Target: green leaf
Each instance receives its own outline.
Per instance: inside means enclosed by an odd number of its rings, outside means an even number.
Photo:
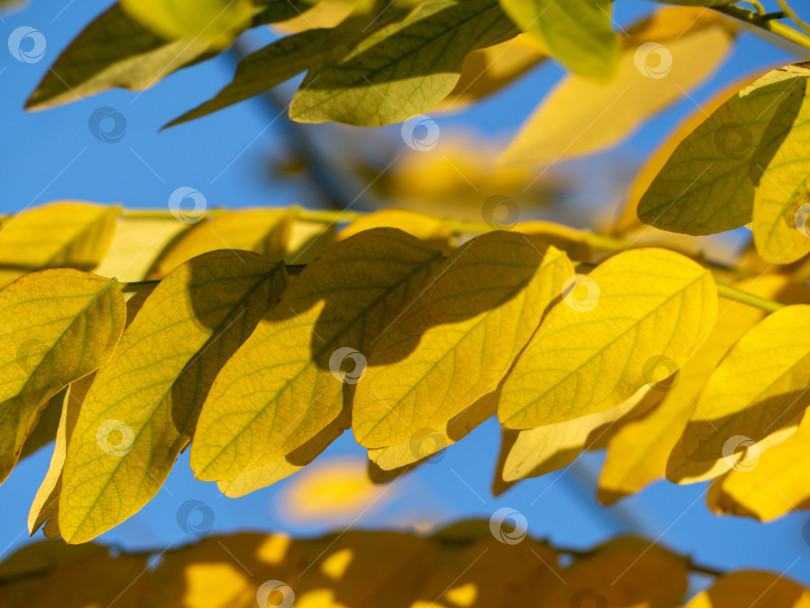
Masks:
[[[216,54],[215,44],[203,37],[187,36],[177,39],[163,38],[133,18],[117,2],[87,26],[62,53],[26,102],[26,108],[36,110],[72,102],[105,90],[117,87],[133,90],[141,90],[152,86],[171,73],[181,68]],[[299,2],[283,0],[273,0],[263,3],[264,9],[253,21],[253,25],[278,21],[297,15]]]
[[[0,292],[0,316],[4,333],[0,350],[0,452],[0,482],[7,477],[17,460],[25,440],[31,431],[47,401],[70,383],[92,372],[109,358],[123,330],[126,316],[125,305],[116,281],[70,269],[53,269],[30,274],[19,279]]]
[[[639,202],[638,217],[644,222],[665,230],[697,235],[711,234],[740,227],[755,219],[754,231],[759,250],[763,252],[763,238],[768,239],[777,227],[803,238],[796,226],[796,215],[810,170],[801,142],[807,119],[803,108],[809,70],[800,64],[772,71],[731,97],[679,144]],[[785,263],[801,256],[804,248],[786,248],[783,243],[776,245],[776,254],[768,254],[769,260]]]
[[[520,28],[535,36],[553,56],[574,72],[601,82],[609,82],[614,76],[618,66],[620,48],[618,36],[611,29],[612,0],[500,0],[504,10]]]
[[[238,65],[232,82],[222,89],[215,97],[168,123],[166,127],[177,125],[209,114],[262,93],[306,70],[322,60],[324,53],[324,44],[330,34],[330,30],[314,29],[289,36],[275,42],[245,57]]]
[[[198,59],[211,50],[209,41],[201,39],[165,40],[128,16],[118,4],[114,4],[88,26],[63,52],[45,76],[26,103],[26,109],[42,109],[79,100],[90,95],[115,87],[137,90],[148,88],[172,72]]]
[[[281,458],[301,446],[339,416],[344,409],[344,388],[348,394],[356,378],[345,373],[361,375],[365,368],[363,361],[370,344],[395,318],[400,307],[420,289],[442,256],[411,236],[394,229],[376,229],[360,233],[331,247],[297,276],[281,300],[220,372],[202,409],[191,453],[191,466],[200,480],[227,480]]]
[[[351,50],[347,53],[310,70],[293,99],[290,110],[290,117],[300,122],[316,123],[333,121],[362,126],[376,126],[403,121],[432,109],[450,93],[458,80],[465,57],[471,51],[498,43],[516,35],[517,31],[498,5],[497,0],[428,0],[418,6],[403,20],[387,25],[368,35],[348,31],[339,33]]]
[[[126,330],[109,364],[101,369],[86,395],[68,447],[59,506],[59,527],[64,540],[73,543],[85,542],[123,521],[144,506],[158,491],[179,454],[193,434],[198,413],[217,372],[253,330],[268,308],[276,303],[286,283],[283,264],[266,260],[248,252],[221,250],[197,257],[179,267],[157,286]]]
[[[564,282],[573,272],[573,267],[565,254],[553,247],[544,252],[524,234],[503,231],[485,234],[457,249],[427,282],[427,287],[406,304],[395,322],[378,337],[368,358],[369,370],[362,382],[357,384],[353,412],[353,433],[360,444],[370,448],[379,448],[407,443],[445,427],[449,421],[496,388],[534,332],[547,308],[560,293]]]
[[[717,311],[716,285],[710,272],[685,256],[661,248],[627,250],[605,261],[587,276],[576,275],[564,286],[563,297],[546,316],[536,337],[523,353],[504,384],[499,412],[500,420],[509,428],[524,429],[566,421],[613,408],[630,398],[645,385],[658,382],[657,372],[671,374],[678,370],[705,339]]]

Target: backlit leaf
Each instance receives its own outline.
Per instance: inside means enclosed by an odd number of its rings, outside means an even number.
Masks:
[[[405,19],[382,27],[351,45],[348,53],[311,70],[294,96],[290,109],[290,117],[300,122],[315,123],[333,121],[362,126],[375,126],[403,121],[432,109],[450,93],[458,80],[464,59],[469,51],[499,43],[518,33],[495,0],[428,0],[415,8]]]
[[[758,222],[772,219],[770,231],[775,229],[777,215],[784,229],[796,231],[795,216],[802,203],[800,194],[807,174],[801,146],[793,142],[800,137],[808,69],[799,64],[771,71],[733,96],[680,143],[638,204],[638,214],[642,221],[662,229],[694,235],[711,234],[740,227],[750,222],[755,208]],[[781,248],[778,256],[770,256],[769,260],[786,263],[802,256],[799,247]],[[782,212],[774,215],[774,196]],[[764,251],[760,235],[759,250]],[[755,231],[764,232],[761,224]]]
[[[695,411],[684,433],[684,450],[689,459],[701,461],[731,457],[742,448],[750,447],[748,442],[758,442],[782,429],[797,425],[810,401],[810,305],[791,305],[774,312],[747,332],[731,349],[712,374],[695,407]]]
[[[730,51],[734,31],[715,13],[698,10],[672,8],[663,10],[628,31],[631,42],[622,50],[617,77],[606,84],[600,84],[587,76],[571,75],[554,89],[527,121],[501,158],[502,162],[528,162],[548,164],[567,158],[594,153],[616,144],[629,136],[650,117],[676,101],[715,70]]]
[[[59,202],[28,210],[5,220],[0,228],[0,288],[26,273],[44,268],[67,267],[90,271],[97,266],[105,255],[113,238],[118,208],[75,202]]]
[[[369,370],[362,382],[357,385],[353,413],[353,429],[358,442],[366,447],[377,448],[406,443],[430,434],[497,387],[517,355],[528,342],[550,304],[561,292],[563,283],[574,271],[566,255],[552,247],[544,254],[525,234],[497,231],[483,235],[461,247],[438,268],[425,287],[402,310],[394,323],[379,336],[368,358]]]
[[[672,482],[687,483],[713,478],[729,469],[722,456],[714,462],[698,463],[687,459],[679,440],[689,420],[695,412],[695,405],[713,370],[731,347],[746,331],[764,318],[765,312],[745,304],[720,297],[717,318],[706,340],[680,370],[659,404],[645,415],[626,421],[610,439],[605,462],[599,482],[599,500],[604,503],[611,503],[628,494],[639,491],[647,484],[666,475]],[[801,299],[810,296],[810,291],[802,289],[793,294],[789,278],[773,275],[764,275],[735,283],[736,287],[747,293],[771,299]]]
[[[343,393],[365,372],[364,355],[373,340],[394,320],[398,310],[410,296],[418,292],[442,255],[424,246],[415,238],[395,229],[368,230],[331,247],[296,278],[276,308],[267,315],[254,332],[224,367],[214,383],[201,414],[191,452],[191,465],[201,480],[226,480],[285,456],[302,445],[339,416],[344,408]],[[354,363],[354,369],[342,367]]]
[[[217,372],[254,328],[266,311],[276,303],[285,285],[283,265],[245,252],[217,251],[198,257],[179,267],[154,289],[123,336],[109,364],[101,369],[86,395],[68,447],[59,506],[59,527],[64,540],[74,543],[87,541],[133,515],[157,493],[179,453],[191,439],[199,410]]]
[[[116,281],[76,270],[52,269],[23,276],[0,292],[0,316],[3,335],[0,339],[0,367],[2,373],[0,395],[0,481],[7,477],[17,460],[25,440],[48,400],[70,383],[92,372],[109,358],[124,328],[125,305]]]
[[[501,0],[501,4],[506,12],[520,28],[535,36],[553,56],[574,72],[601,82],[608,82],[615,76],[619,55],[619,38],[611,29],[612,2],[608,0],[569,0],[562,2],[551,0]]]
[[[710,272],[680,254],[653,248],[627,251],[607,260],[586,276],[577,275],[567,281],[563,296],[545,318],[536,337],[521,356],[505,383],[498,415],[507,428],[523,429],[560,422],[611,409],[629,398],[645,385],[659,381],[651,374],[669,367],[668,362],[679,368],[702,342],[716,315],[717,299],[715,284]]]
[[[234,257],[239,258],[241,251],[252,251],[270,260],[278,260],[284,257],[292,226],[293,216],[289,210],[261,209],[254,209],[221,213],[196,224],[168,248],[151,270],[148,279],[160,279],[185,262],[204,253],[219,250],[232,250]]]

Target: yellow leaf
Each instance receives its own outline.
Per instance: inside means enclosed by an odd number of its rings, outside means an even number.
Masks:
[[[336,230],[335,223],[325,225],[319,222],[295,221],[287,245],[287,251],[283,259],[291,264],[308,264],[323,253],[334,241]]]
[[[728,469],[722,457],[714,463],[697,463],[686,459],[679,441],[700,394],[714,369],[731,346],[749,329],[766,316],[764,312],[751,306],[727,299],[720,298],[717,318],[705,342],[685,364],[659,404],[645,415],[625,422],[610,439],[605,462],[599,482],[599,500],[604,503],[611,503],[628,494],[638,491],[647,484],[666,475],[673,482],[690,483],[715,477]],[[793,290],[789,278],[776,275],[764,275],[736,283],[735,287],[751,294],[778,300],[808,298],[810,293],[807,289]]]
[[[668,608],[681,605],[687,590],[687,578],[688,570],[686,560],[648,541],[637,538],[617,538],[593,550],[593,555],[578,559],[562,575],[562,581],[558,581],[543,600],[542,605],[551,607],[606,606],[613,608]]]
[[[303,469],[322,453],[330,444],[342,434],[350,423],[341,416],[332,422],[305,443],[284,456],[257,467],[245,471],[230,480],[221,480],[217,482],[219,488],[227,497],[240,497],[262,488],[269,486]]]
[[[566,255],[551,247],[545,254],[525,235],[497,230],[483,235],[461,247],[437,269],[426,285],[402,310],[374,344],[368,360],[369,370],[362,382],[357,385],[353,409],[353,431],[359,443],[372,449],[411,442],[434,432],[485,395],[495,390],[517,355],[530,339],[549,305],[560,293],[564,280],[574,272]]]
[[[515,544],[508,544],[491,537],[474,543],[464,549],[430,575],[416,595],[417,599],[410,608],[472,608],[538,605],[538,599],[548,587],[557,582],[561,569],[557,564],[558,557],[555,551],[529,538],[524,538]]]
[[[703,461],[734,457],[739,450],[797,424],[810,400],[810,305],[791,305],[774,312],[747,332],[731,349],[713,372],[696,405],[683,437],[685,455],[692,460]]]
[[[177,267],[195,257],[211,251],[228,249],[233,251],[237,258],[241,251],[251,251],[271,260],[278,260],[284,257],[294,218],[293,214],[288,210],[264,209],[255,209],[220,213],[210,219],[197,223],[169,248],[150,271],[148,279],[160,279]]]
[[[591,154],[617,144],[633,133],[649,118],[683,97],[684,93],[708,77],[727,56],[733,42],[733,32],[718,15],[703,8],[672,8],[663,10],[630,30],[631,43],[622,50],[617,77],[604,85],[582,75],[570,75],[556,87],[521,128],[518,135],[501,157],[502,162],[528,162],[548,164],[567,158]]]
[[[660,381],[650,373],[671,365],[678,369],[705,339],[717,309],[716,288],[711,273],[682,255],[666,250],[650,248],[627,251],[607,260],[586,276],[574,275],[565,282],[563,296],[544,319],[536,337],[521,356],[505,383],[499,410],[499,418],[509,428],[523,429],[560,422],[611,409],[629,398],[644,385]]]
[[[314,29],[330,29],[336,27],[358,8],[362,10],[368,6],[368,0],[318,0],[300,14],[290,19],[272,24],[272,28],[286,34],[293,34]]]
[[[109,364],[101,369],[86,395],[68,447],[59,506],[59,527],[64,540],[73,543],[88,541],[134,514],[157,493],[180,451],[191,439],[200,407],[220,367],[231,356],[281,294],[285,284],[283,265],[246,252],[217,251],[197,257],[176,269],[157,286],[126,330]]]
[[[710,495],[709,505],[718,513],[752,516],[762,521],[772,520],[789,512],[810,507],[810,494],[805,473],[810,465],[810,417],[805,417],[796,431],[782,443],[762,453],[757,449],[751,458],[736,466],[725,476],[715,482],[717,491]]]
[[[37,419],[32,428],[30,433],[26,439],[20,454],[20,460],[35,453],[55,439],[59,423],[62,407],[67,389],[66,388],[61,391],[49,399],[45,407],[41,410]]]
[[[188,225],[174,219],[140,219],[118,218],[112,242],[106,255],[95,270],[99,275],[114,277],[123,282],[143,281],[162,253],[183,231],[189,229]]]
[[[443,110],[458,111],[508,85],[548,58],[541,45],[531,34],[522,33],[508,41],[468,53],[462,66],[460,78],[453,90],[438,107]]]
[[[48,538],[56,538],[60,533],[58,526],[58,504],[62,486],[62,474],[68,446],[79,415],[80,408],[88,389],[94,380],[97,371],[73,383],[66,389],[53,453],[47,473],[35,496],[28,518],[28,530],[31,535],[45,524],[44,533]]]
[[[288,520],[299,522],[334,522],[352,518],[364,512],[373,505],[378,503],[387,490],[372,483],[368,478],[366,461],[355,458],[333,458],[320,465],[313,465],[293,479],[285,489],[280,502],[282,512]]]
[[[0,482],[7,477],[17,460],[24,441],[47,401],[70,383],[90,373],[108,360],[125,326],[125,305],[116,281],[68,268],[41,271],[23,276],[0,292],[0,316],[5,333],[0,348],[2,399],[0,403]]]
[[[91,270],[99,264],[110,246],[115,227],[115,219],[119,211],[118,207],[110,207],[74,202],[59,202],[35,208],[3,221],[0,233],[0,287],[4,287],[27,272],[45,268],[68,267],[84,270]]]
[[[18,590],[16,599],[12,605],[30,608],[47,608],[55,606],[62,608],[100,608],[114,604],[118,608],[140,608],[145,605],[148,588],[148,578],[143,575],[148,569],[146,557],[130,555],[113,558],[105,552],[96,552],[68,560],[26,585],[28,581],[22,580],[22,589]]]
[[[450,241],[453,235],[452,230],[439,218],[420,212],[403,209],[385,209],[365,215],[351,223],[337,235],[336,240],[342,241],[364,230],[380,227],[398,228],[424,242],[426,246],[442,250],[446,255],[451,250]]]
[[[418,434],[408,442],[380,448],[368,450],[369,460],[386,474],[373,469],[375,482],[382,482],[392,477],[389,472],[395,472],[394,477],[410,469],[414,464],[430,458],[435,454],[459,441],[479,425],[496,413],[499,394],[497,390],[484,396],[462,412],[452,418],[435,430]]]
[[[238,33],[248,25],[251,18],[257,11],[249,0],[121,0],[121,7],[129,16],[162,37],[169,39],[191,38],[210,42],[213,45],[223,49],[231,43]]]
[[[698,594],[687,604],[685,608],[737,608],[741,606],[750,606],[752,601],[756,604],[770,608],[810,608],[810,591],[787,578],[782,574],[752,571],[738,571],[719,577],[709,589]]]
[[[364,355],[373,340],[394,320],[397,311],[410,296],[419,291],[442,254],[428,248],[413,237],[395,229],[379,228],[361,233],[330,248],[296,277],[277,307],[267,315],[247,341],[226,364],[218,376],[202,409],[191,453],[191,466],[201,480],[229,480],[248,470],[282,458],[309,440],[343,412],[343,394],[359,380],[365,370]]]
[[[504,481],[509,482],[524,478],[541,476],[564,467],[574,461],[583,450],[592,449],[614,428],[615,423],[641,405],[645,400],[659,398],[649,386],[644,386],[638,392],[625,402],[608,410],[591,414],[572,420],[517,432],[504,428],[504,450],[506,454],[500,474]]]
[[[304,562],[306,549],[303,543],[294,541],[282,535],[268,536],[261,534],[241,533],[229,536],[205,538],[195,545],[189,546],[176,551],[168,551],[152,574],[151,601],[148,605],[164,608],[253,608],[265,606],[257,603],[257,596],[264,581],[292,582],[297,580]]]
[[[304,572],[299,581],[289,584],[295,592],[295,608],[351,608],[406,607],[415,595],[415,591],[437,567],[437,547],[428,539],[391,532],[369,532],[349,531],[328,542],[325,549],[313,546],[311,560],[315,565]]]

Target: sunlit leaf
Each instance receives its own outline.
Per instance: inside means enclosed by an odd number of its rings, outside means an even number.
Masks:
[[[689,459],[702,461],[734,456],[738,452],[782,429],[798,424],[810,400],[810,305],[791,305],[774,312],[743,335],[715,369],[695,406],[695,410],[684,433],[684,450]]]
[[[530,339],[549,305],[561,292],[563,283],[574,271],[566,255],[553,247],[544,253],[525,235],[504,231],[496,231],[481,236],[461,247],[438,268],[425,287],[402,310],[394,323],[379,336],[368,358],[369,370],[362,382],[357,384],[353,412],[353,429],[358,442],[366,447],[377,448],[406,443],[432,433],[488,393],[494,391],[517,355]]]
[[[3,221],[0,231],[0,288],[26,273],[44,268],[69,267],[84,270],[91,270],[97,266],[105,255],[113,238],[118,208],[83,203],[59,202],[28,210]]]
[[[246,56],[238,65],[232,82],[222,89],[216,96],[165,125],[172,126],[204,116],[264,92],[308,69],[323,60],[325,51],[324,47],[330,35],[330,30],[322,29],[315,29],[306,31],[284,38]]]
[[[348,53],[311,70],[294,96],[290,109],[290,117],[301,122],[316,123],[331,121],[363,126],[375,126],[403,121],[432,109],[450,93],[458,80],[464,59],[468,52],[501,42],[518,33],[495,0],[428,0],[415,8],[406,18],[380,28],[350,45]]]
[[[807,228],[796,219],[805,200],[806,181],[810,168],[803,156],[801,142],[805,109],[804,96],[809,72],[801,63],[772,71],[730,98],[678,145],[639,203],[638,214],[643,221],[659,228],[694,235],[711,234],[740,227],[754,220],[755,239],[759,251],[770,261],[786,263],[797,259],[810,250],[810,239],[805,239],[802,230]]]
[[[419,291],[442,254],[426,247],[415,238],[395,229],[368,230],[331,247],[296,278],[276,308],[267,315],[256,330],[224,367],[214,383],[201,414],[191,453],[191,465],[200,479],[225,480],[283,457],[312,438],[342,413],[344,388],[353,387],[365,370],[364,357],[371,343],[394,319],[399,308],[410,297]]]
[[[85,397],[68,447],[59,506],[59,527],[64,540],[74,543],[87,541],[133,515],[157,493],[181,449],[187,445],[193,433],[199,410],[218,371],[255,327],[266,311],[276,303],[285,285],[283,265],[245,252],[218,251],[193,259],[173,272],[152,292],[122,338],[109,364],[101,369]]]
[[[278,260],[284,257],[292,226],[293,216],[289,210],[263,209],[255,209],[221,213],[212,218],[195,224],[177,240],[171,244],[150,271],[148,279],[160,279],[185,262],[204,253],[219,250],[232,250],[234,257],[238,259],[241,251],[251,251],[271,260]]]
[[[470,104],[502,89],[545,60],[547,56],[542,47],[530,34],[522,33],[510,40],[469,53],[463,63],[459,79],[454,88],[442,102],[440,108],[444,110],[461,110]]]
[[[665,396],[655,408],[642,416],[626,421],[610,439],[605,462],[599,483],[599,499],[604,503],[611,503],[628,494],[638,491],[647,484],[666,475],[672,482],[687,483],[713,478],[729,469],[722,455],[713,462],[698,463],[687,459],[679,440],[689,420],[695,412],[695,405],[713,370],[735,342],[766,315],[763,311],[733,300],[720,298],[717,318],[706,340],[680,370],[671,385],[665,387]],[[810,290],[792,288],[789,278],[773,275],[765,275],[735,283],[736,287],[747,293],[771,299],[799,300],[810,296]]]
[[[658,364],[671,361],[677,369],[699,347],[716,315],[717,297],[712,273],[682,255],[660,249],[638,249],[621,253],[601,264],[587,276],[577,275],[568,280],[558,302],[545,318],[536,337],[521,356],[504,386],[498,416],[508,428],[523,429],[560,422],[611,409],[629,398],[645,385],[659,381],[651,375],[669,368]]]
[[[517,25],[537,38],[549,52],[553,56],[574,72],[601,82],[609,81],[615,76],[619,55],[619,38],[612,30],[612,2],[608,0],[568,0],[562,3],[551,0],[500,0],[504,9]]]
[[[628,31],[630,38],[620,57],[617,77],[608,84],[599,84],[587,76],[571,75],[555,88],[527,121],[501,158],[502,162],[526,162],[549,164],[563,159],[597,152],[618,143],[627,137],[652,116],[683,97],[686,92],[712,73],[728,54],[733,40],[733,31],[717,13],[698,10],[672,8],[663,10]]]
[[[572,420],[516,432],[509,429],[504,430],[504,448],[507,452],[500,475],[503,480],[509,482],[528,477],[540,476],[567,466],[577,458],[580,453],[586,449],[593,449],[609,437],[617,421],[628,414],[647,399],[653,400],[657,396],[649,394],[652,387],[645,386],[624,403],[605,411],[591,414]]]
[[[439,249],[446,253],[450,251],[450,244],[453,234],[452,230],[439,218],[420,212],[404,209],[384,209],[363,216],[353,221],[337,235],[337,241],[344,240],[364,230],[380,227],[388,227],[397,228],[419,239],[432,248]]]
[[[55,269],[42,271],[24,276],[0,292],[0,316],[4,333],[0,343],[0,367],[3,371],[0,392],[0,480],[7,477],[17,460],[25,440],[48,400],[70,383],[90,373],[108,360],[124,328],[125,306],[116,281],[76,270]]]
[[[169,40],[186,39],[198,39],[209,43],[216,48],[223,48],[229,44],[241,30],[245,28],[257,10],[249,0],[121,0],[121,7],[130,17],[160,36]]]

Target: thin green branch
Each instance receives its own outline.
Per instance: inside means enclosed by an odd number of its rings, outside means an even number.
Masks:
[[[780,6],[783,12],[801,29],[806,33],[810,35],[810,24],[800,19],[794,9],[788,4],[787,0],[778,0]]]
[[[719,6],[712,9],[716,11],[734,18],[752,26],[782,38],[809,52],[810,52],[810,36],[785,24],[777,20],[782,17],[784,13],[764,14],[760,14],[756,12],[736,6]]]

